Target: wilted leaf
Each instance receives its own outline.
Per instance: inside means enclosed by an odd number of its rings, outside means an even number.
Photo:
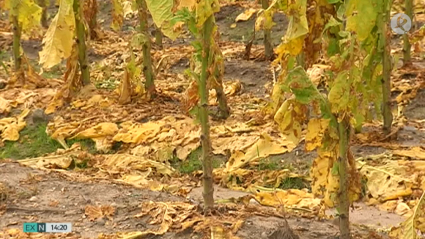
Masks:
[[[251,8],[247,10],[246,10],[242,13],[237,16],[235,20],[235,22],[246,21],[248,21],[252,16],[252,15],[256,13],[258,11],[255,9]]]
[[[236,152],[226,164],[226,170],[229,172],[233,171],[233,170],[241,168],[252,161],[269,156],[269,155],[280,154],[288,152],[288,146],[279,144],[275,142],[273,142],[269,136],[263,133],[263,137],[257,141],[254,145],[247,149],[245,154],[241,152]]]
[[[325,196],[325,204],[330,207],[333,207],[335,202],[334,200],[338,192],[339,186],[339,180],[338,175],[333,175],[332,170],[336,157],[335,153],[326,151],[319,149],[318,152],[318,156],[313,162],[312,167],[310,173],[312,180],[311,185],[313,194],[318,195]]]
[[[413,183],[411,179],[407,177],[406,173],[407,167],[399,164],[398,161],[392,160],[385,160],[383,165],[375,166],[370,166],[361,162],[360,172],[363,176],[367,178],[367,185],[368,191],[372,197],[377,199],[381,201],[385,201],[411,195]]]
[[[307,190],[300,190],[296,189],[282,190],[278,189],[274,190],[269,189],[264,191],[261,190],[261,187],[258,187],[257,192],[253,193],[255,198],[260,204],[267,206],[278,207],[283,207],[290,210],[292,208],[297,209],[305,209],[310,210],[310,215],[318,215],[323,213],[323,203],[322,199],[315,198],[313,194],[307,192]]]
[[[351,94],[350,87],[351,89],[351,84],[349,80],[348,73],[347,71],[343,71],[338,74],[338,75],[328,95],[329,102],[331,103],[332,107],[332,109],[331,109],[333,113],[342,112],[348,110]]]
[[[97,219],[106,217],[111,220],[115,212],[115,208],[114,208],[111,206],[104,206],[106,205],[101,206],[97,206],[87,205],[85,208],[85,215],[90,219],[88,220],[93,221]]]
[[[122,128],[119,131],[114,137],[113,140],[119,142],[117,141],[121,141],[127,143],[134,143],[139,144],[143,143],[157,135],[160,131],[160,127],[163,126],[157,122],[149,122],[142,124],[133,123],[129,122],[125,122],[121,124]]]
[[[18,18],[19,24],[23,32],[27,33],[31,33],[31,30],[34,30],[40,27],[40,22],[42,10],[33,0],[5,0],[5,6],[4,4],[5,10],[10,10],[10,17],[14,16]]]
[[[401,156],[408,157],[412,159],[423,160],[425,160],[425,151],[420,147],[413,147],[413,148],[405,150],[394,150],[391,152],[395,155]]]
[[[25,109],[21,114],[16,117],[13,117],[0,119],[0,126],[1,138],[3,142],[6,141],[17,141],[19,138],[19,132],[26,126],[25,117],[29,114],[30,110],[29,109]]]
[[[52,21],[47,31],[42,43],[44,45],[42,50],[39,54],[40,58],[40,63],[46,68],[50,68],[60,63],[64,59],[68,58],[71,54],[75,29],[75,22],[73,10],[72,6],[73,4],[73,0],[60,0],[60,6],[58,12]]]
[[[53,156],[48,156],[35,158],[20,160],[19,163],[33,168],[42,169],[68,169],[73,161],[73,157],[70,155],[55,155]]]
[[[356,32],[359,40],[363,41],[371,34],[372,29],[376,26],[378,6],[383,4],[377,2],[380,0],[350,0],[346,8],[347,24],[346,29]]]
[[[288,99],[283,103],[277,111],[274,117],[275,122],[278,123],[279,129],[286,137],[290,141],[294,144],[298,144],[301,138],[301,126],[306,119],[307,113],[307,106],[303,104],[297,102],[293,99]]]
[[[173,13],[172,12],[174,5],[174,0],[146,0],[146,3],[150,13],[151,13],[153,20],[157,27],[161,29],[162,33],[168,37],[173,40],[175,40],[178,34],[178,33],[174,32],[173,28],[174,27],[170,25],[170,21],[173,17]]]
[[[307,134],[305,138],[306,146],[305,146],[307,151],[311,151],[315,149],[323,144],[322,140],[325,132],[329,126],[329,121],[331,120],[325,119],[311,119],[308,124],[307,130]]]

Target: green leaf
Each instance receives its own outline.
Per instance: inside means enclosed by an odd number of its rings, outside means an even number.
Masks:
[[[341,2],[341,0],[328,0],[328,3],[331,4],[335,4]]]
[[[333,85],[332,86],[330,91],[328,95],[328,99],[331,105],[331,109],[333,113],[342,113],[342,112],[347,110],[349,105],[350,99],[350,89],[351,85],[349,81],[348,72],[349,71],[341,71],[337,76]]]
[[[331,170],[331,174],[335,176],[339,175],[339,163],[337,160],[336,163],[335,161]]]
[[[200,107],[197,105],[196,105],[189,110],[189,115],[191,115],[194,120],[196,124],[200,124]]]
[[[347,21],[346,29],[349,31],[353,31],[357,33],[358,39],[363,42],[371,33],[372,29],[375,27],[377,19],[377,1],[383,1],[381,0],[350,0],[347,7],[346,11]]]
[[[175,41],[179,33],[173,31],[173,25],[170,24],[173,17],[173,12],[172,12],[174,5],[174,0],[145,0],[149,11],[151,13],[153,21],[158,28],[160,28],[164,35]]]
[[[196,19],[197,27],[202,27],[204,23],[210,16],[219,11],[219,7],[220,5],[218,1],[219,0],[203,0],[201,1],[197,1],[196,8]]]
[[[304,69],[299,66],[289,72],[283,85],[283,90],[289,92],[289,88],[295,96],[297,101],[303,104],[308,104],[314,100],[318,99],[320,97],[320,93],[311,81]]]
[[[30,33],[30,31],[36,29],[40,27],[40,22],[42,10],[40,6],[39,6],[32,0],[6,0],[4,3],[4,9],[10,11],[10,17],[17,16],[19,24],[21,28],[24,33]]]
[[[133,36],[131,42],[131,46],[136,48],[140,48],[148,41],[149,41],[148,37],[144,34],[142,33],[138,33],[134,35]]]
[[[339,43],[339,41],[335,38],[330,38],[329,41],[329,43],[327,51],[328,56],[333,56],[338,53],[340,52]]]

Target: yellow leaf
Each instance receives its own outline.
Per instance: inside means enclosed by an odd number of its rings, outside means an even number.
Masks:
[[[160,131],[160,129],[162,125],[157,122],[149,122],[142,124],[133,124],[129,122],[126,122],[126,124],[121,124],[122,128],[114,137],[113,140],[119,142],[117,141],[121,141],[127,143],[134,143],[138,144],[143,143],[150,139],[151,139],[157,135]]]
[[[193,10],[196,5],[196,0],[180,0],[179,3],[178,8],[176,9],[180,10],[184,8],[188,8],[189,10]]]
[[[320,149],[318,151],[318,157],[314,161],[310,172],[312,180],[311,184],[312,186],[312,192],[316,195],[325,196],[325,203],[327,206],[334,207],[334,200],[333,200],[337,193],[339,188],[339,183],[338,176],[332,175],[332,168],[334,163],[336,159],[335,153],[324,151]]]
[[[216,12],[218,12],[220,8],[220,2],[219,4],[218,0],[205,0],[203,1],[197,1],[196,8],[196,22],[198,27],[201,27],[208,18]]]
[[[118,31],[121,27],[123,23],[124,11],[124,4],[123,0],[112,0],[113,9],[112,14],[112,19],[111,28],[116,31]]]
[[[307,113],[307,107],[297,102],[293,99],[288,99],[283,103],[275,114],[274,118],[275,122],[277,122],[279,126],[279,130],[286,136],[288,140],[292,141],[294,144],[298,144],[301,138],[301,125],[305,120]]]
[[[244,11],[244,12],[240,14],[236,17],[235,22],[243,21],[247,21],[251,18],[253,14],[257,12],[258,11],[252,8],[249,9]]]
[[[71,54],[72,47],[75,28],[75,23],[73,10],[72,6],[73,4],[73,0],[60,0],[60,6],[58,12],[52,21],[49,27],[43,40],[44,45],[42,50],[39,54],[40,58],[40,63],[43,67],[47,68],[51,68],[59,63],[64,59],[68,58]]]
[[[258,140],[255,144],[248,148],[245,154],[241,152],[236,152],[226,164],[226,170],[229,172],[242,167],[254,160],[255,160],[269,156],[269,155],[280,154],[288,152],[288,146],[284,145],[273,142],[268,135],[264,134],[263,137]]]
[[[306,146],[305,146],[307,151],[311,151],[322,145],[322,138],[323,140],[324,133],[327,129],[330,120],[328,119],[311,119],[308,124],[307,130],[307,134],[305,138]]]
[[[254,198],[261,204],[266,206],[279,207],[283,206],[288,209],[292,208],[307,209],[316,214],[322,213],[323,206],[323,202],[320,198],[315,198],[313,194],[309,193],[305,190],[292,189],[286,190],[273,190],[268,189],[263,191],[261,187],[258,187],[257,191],[254,195]]]
[[[173,16],[172,10],[174,6],[174,0],[146,0],[146,3],[150,13],[151,13],[153,20],[157,27],[161,29],[162,32],[168,37],[173,40],[177,39],[178,33],[174,32],[173,28],[174,27],[167,23],[169,23]]]
[[[407,177],[407,167],[400,164],[397,161],[389,160],[384,161],[384,165],[372,166],[359,162],[360,166],[360,172],[363,176],[367,178],[367,184],[368,192],[375,198],[382,201],[385,201],[411,195],[413,183],[411,179]]]
[[[73,158],[71,156],[67,155],[53,155],[55,156],[50,156],[34,158],[21,160],[19,162],[20,164],[35,168],[41,169],[54,168],[66,169],[70,167],[71,163],[73,162]]]
[[[393,229],[390,233],[390,235],[394,238],[407,239],[411,239],[420,238],[420,237],[417,232],[418,229],[421,233],[425,232],[424,224],[425,210],[425,202],[424,197],[425,199],[425,193],[423,193],[416,206],[414,210],[412,215],[404,222],[401,224],[399,228]]]
[[[115,134],[118,130],[118,126],[114,123],[106,122],[99,124],[95,126],[80,132],[69,139],[79,138],[82,139],[92,138],[96,138],[115,135]]]
[[[425,158],[425,152],[422,148],[418,147],[413,147],[413,148],[406,150],[394,150],[392,153],[395,155],[397,155],[411,158],[412,159],[424,160]]]
[[[9,112],[10,112],[11,108],[10,101],[5,99],[2,97],[0,97],[0,114],[5,114]]]
[[[26,125],[25,118],[28,114],[30,112],[29,109],[25,109],[21,114],[16,117],[13,117],[0,119],[0,129],[2,141],[17,141],[19,138],[19,133]]]
[[[17,16],[19,24],[21,28],[24,33],[29,33],[34,30],[40,27],[40,22],[42,9],[32,0],[6,0],[5,5],[5,9],[10,10],[10,17]]]

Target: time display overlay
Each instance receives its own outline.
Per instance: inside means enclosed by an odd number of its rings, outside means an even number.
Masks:
[[[24,223],[23,226],[23,232],[29,233],[32,232],[37,232],[56,233],[68,233],[72,231],[72,224],[70,223]]]

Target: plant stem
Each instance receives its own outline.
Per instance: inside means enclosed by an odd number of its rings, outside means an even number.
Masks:
[[[306,69],[305,58],[304,52],[299,53],[296,57],[297,65],[301,66],[304,70],[308,70]]]
[[[143,55],[143,72],[145,76],[146,80],[145,85],[145,89],[149,96],[151,96],[155,93],[154,76],[152,67],[151,50],[151,44],[149,35],[148,30],[148,19],[147,6],[145,0],[137,0],[137,2],[139,10],[140,32],[145,35],[147,40],[144,43],[142,47]]]
[[[163,35],[161,31],[161,29],[157,28],[155,32],[155,43],[161,50],[163,47]]]
[[[271,29],[266,29],[265,27],[264,32],[264,40],[265,52],[265,56],[266,60],[271,60],[273,56],[273,48],[271,42]],[[269,0],[262,0],[262,7],[264,10],[268,8],[269,6]]]
[[[38,5],[42,8],[41,19],[41,24],[43,28],[48,28],[47,17],[47,0],[38,0]]]
[[[409,36],[406,32],[403,36],[403,63],[406,64],[410,62],[411,60],[411,45],[409,41]],[[411,20],[413,24],[413,0],[405,0],[405,12],[407,16],[411,19]]]
[[[209,94],[207,88],[207,80],[209,77],[209,73],[208,69],[211,45],[211,40],[214,22],[214,16],[212,15],[208,17],[203,26],[202,43],[203,41],[202,56],[202,66],[201,73],[198,86],[198,93],[200,98],[200,102],[199,115],[202,131],[201,137],[202,151],[203,179],[203,196],[204,200],[205,210],[209,210],[213,208],[214,204],[213,192],[214,192],[212,177],[212,173],[213,169],[212,166],[211,153],[210,130],[209,122],[208,117],[208,98]]]
[[[383,49],[380,50],[382,51],[383,67],[382,90],[383,94],[383,117],[384,121],[383,128],[385,134],[389,134],[391,132],[391,128],[393,117],[391,110],[391,67],[390,44],[390,40],[388,28],[388,24],[390,20],[391,0],[384,0],[382,6],[379,18],[380,38],[380,45]]]
[[[21,49],[20,51],[21,45],[20,41],[21,39],[21,28],[19,25],[18,17],[17,16],[13,16],[12,18],[13,28],[13,55],[14,59],[15,71],[17,72],[20,70],[21,66],[22,59],[21,56]]]
[[[348,164],[348,159],[347,155],[349,146],[349,123],[347,119],[343,119],[338,125],[339,135],[339,153],[338,164],[339,182],[340,180],[339,187],[338,210],[340,222],[339,226],[340,228],[340,239],[350,239],[349,216],[349,207],[350,205],[348,193],[349,189],[348,172],[347,166]]]
[[[86,43],[85,28],[83,22],[82,8],[83,4],[83,0],[74,0],[73,7],[75,19],[76,29],[77,40],[78,50],[79,66],[80,64],[81,76],[83,85],[87,85],[90,84],[90,75],[87,57],[87,50]]]

